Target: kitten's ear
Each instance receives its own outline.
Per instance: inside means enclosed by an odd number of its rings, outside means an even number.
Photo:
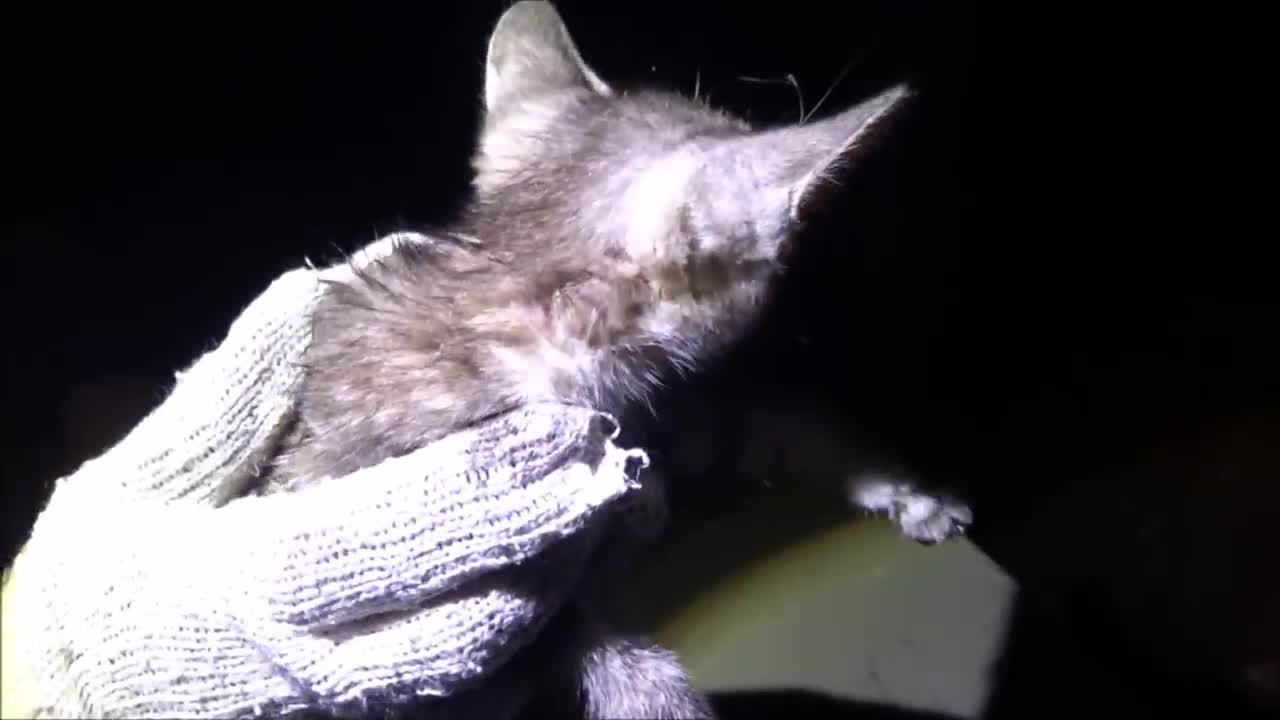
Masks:
[[[816,122],[768,130],[744,140],[748,147],[741,147],[770,186],[778,190],[786,188],[789,214],[792,220],[800,219],[817,192],[841,170],[856,163],[875,143],[890,118],[896,115],[913,95],[907,85],[897,85],[843,112]]]
[[[910,89],[904,84],[895,86],[843,112],[802,129],[800,137],[807,135],[810,143],[816,139],[818,145],[826,144],[828,152],[810,168],[792,190],[790,211],[792,219],[799,219],[815,192],[837,172],[848,166],[855,165],[866,151],[874,146],[887,121],[897,114],[913,95]]]
[[[613,92],[584,62],[557,10],[548,2],[521,0],[510,7],[500,18],[490,38],[486,66],[485,94],[486,108],[491,113],[500,111],[506,105],[541,94],[574,87],[583,87],[607,96]]]

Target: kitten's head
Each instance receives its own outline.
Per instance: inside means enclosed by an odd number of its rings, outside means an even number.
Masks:
[[[818,191],[842,167],[856,161],[883,122],[909,96],[905,87],[898,86],[838,115],[806,124],[755,131],[743,121],[676,94],[657,91],[619,92],[609,86],[583,61],[559,15],[550,3],[522,1],[509,8],[498,22],[489,42],[484,99],[486,115],[475,161],[476,208],[490,223],[508,228],[509,242],[526,243],[547,257],[576,254],[599,266],[644,278],[658,296],[682,306],[652,321],[672,326],[650,328],[657,335],[705,329],[751,314],[771,276],[779,269],[793,231],[806,216]]]

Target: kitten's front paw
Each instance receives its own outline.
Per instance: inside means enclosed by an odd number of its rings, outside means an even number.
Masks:
[[[896,523],[904,535],[921,543],[932,544],[963,534],[972,522],[972,511],[965,505],[951,498],[917,491],[911,485],[879,477],[860,477],[850,483],[851,500],[856,504],[870,511],[884,514]]]
[[[972,511],[966,506],[950,499],[925,495],[909,495],[902,499],[896,513],[891,515],[904,535],[920,542],[928,544],[936,543],[964,533],[972,521]]]

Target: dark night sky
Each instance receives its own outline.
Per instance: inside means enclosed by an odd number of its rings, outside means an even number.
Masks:
[[[1052,451],[1053,442],[1019,427],[1026,406],[1052,407],[1041,427],[1125,426],[1179,412],[1204,414],[1275,395],[1266,367],[1278,357],[1259,329],[1275,308],[1261,246],[1259,190],[1247,181],[1262,159],[1252,133],[1259,21],[1193,8],[1146,13],[1080,4],[846,3],[576,3],[560,4],[587,60],[618,86],[645,81],[692,92],[696,76],[713,101],[763,123],[795,121],[798,112],[792,87],[737,79],[795,75],[808,108],[848,65],[850,70],[823,107],[833,110],[903,77],[916,82],[924,99],[882,159],[848,187],[849,239],[803,284],[824,303],[799,328],[817,333],[841,327],[822,313],[846,317],[863,349],[852,356],[871,380],[861,391],[887,428],[943,465],[974,461],[975,439],[1012,438],[1029,454]],[[359,246],[383,231],[442,220],[463,192],[479,104],[485,38],[503,2],[417,2],[294,12],[166,5],[163,9],[6,9],[3,43],[6,191],[1,205],[9,279],[6,409],[12,417],[4,480],[14,518],[6,528],[6,550],[22,538],[48,479],[82,461],[59,453],[60,414],[72,386],[114,378],[162,384],[218,339],[237,312],[283,270]]]

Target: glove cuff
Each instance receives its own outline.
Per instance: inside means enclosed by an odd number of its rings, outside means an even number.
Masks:
[[[262,462],[292,412],[303,373],[302,360],[311,340],[311,315],[323,289],[313,270],[295,270],[278,277],[232,324],[224,340],[180,374],[170,395],[111,450],[83,465],[71,478],[85,484],[125,484],[128,491],[165,501],[187,499],[202,503],[220,504],[241,491],[236,480],[250,478],[257,463]]]

